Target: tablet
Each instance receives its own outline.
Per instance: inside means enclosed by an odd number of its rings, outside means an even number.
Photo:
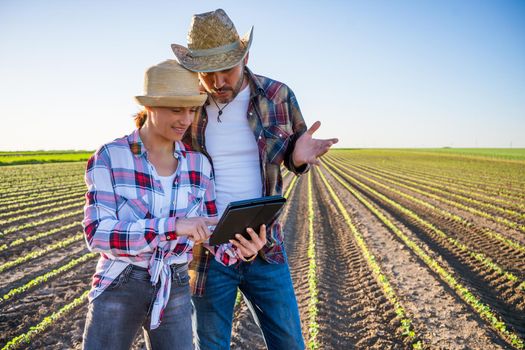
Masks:
[[[263,197],[233,202],[229,203],[209,239],[209,244],[212,245],[227,243],[233,238],[236,233],[242,233],[248,240],[250,237],[246,230],[249,226],[257,232],[262,224],[270,225],[279,214],[286,200],[283,196],[269,196]]]

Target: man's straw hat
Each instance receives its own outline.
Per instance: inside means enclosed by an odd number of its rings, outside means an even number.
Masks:
[[[194,14],[188,35],[188,48],[181,45],[175,44],[171,45],[172,49],[176,56],[178,61],[186,68],[195,72],[213,72],[231,68],[237,65],[247,54],[251,44],[253,36],[253,28],[240,39],[232,21],[222,8],[214,11],[195,15]]]
[[[152,107],[183,107],[202,106],[207,98],[207,94],[199,92],[199,83],[197,75],[193,72],[187,70],[174,60],[167,60],[149,68],[148,68],[145,74],[144,89],[145,96],[135,96],[136,101],[141,105]]]

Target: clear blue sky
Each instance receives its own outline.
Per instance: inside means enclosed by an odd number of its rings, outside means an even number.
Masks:
[[[249,64],[253,71],[287,83],[296,93],[307,123],[321,120],[323,124],[317,137],[339,137],[341,147],[525,147],[525,1],[451,0],[447,1],[231,1],[47,1],[1,0],[0,5],[0,105],[2,112],[0,135],[0,150],[63,149],[94,149],[104,143],[129,133],[133,128],[131,115],[139,109],[131,97],[142,93],[144,69],[173,56],[170,43],[184,44],[192,15],[222,7],[231,16],[241,36],[254,24],[254,35]]]

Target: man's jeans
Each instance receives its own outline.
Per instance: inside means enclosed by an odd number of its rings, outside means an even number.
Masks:
[[[285,349],[289,350],[298,349],[304,349],[297,303],[287,263],[279,264],[270,264],[258,257],[251,263],[241,263],[227,268],[211,258],[205,288],[205,294],[201,297],[193,296],[192,301],[194,305],[193,324],[196,331],[196,350],[209,350],[230,349],[230,344],[234,306],[238,287],[240,289],[257,323],[261,329],[268,349]]]
[[[110,349],[130,349],[134,339],[142,326],[148,349],[180,349],[189,350],[193,349],[192,342],[191,302],[187,264],[182,265],[172,265],[172,282],[169,301],[164,311],[160,326],[153,330],[149,330],[150,320],[150,314],[160,282],[154,287],[149,280],[150,276],[146,269],[130,265],[126,269],[104,292],[89,304],[83,339],[83,349],[89,350]]]

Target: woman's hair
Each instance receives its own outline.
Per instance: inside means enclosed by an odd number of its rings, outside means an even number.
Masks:
[[[144,124],[147,118],[147,112],[144,108],[144,110],[140,111],[133,116],[137,128],[140,129]]]

